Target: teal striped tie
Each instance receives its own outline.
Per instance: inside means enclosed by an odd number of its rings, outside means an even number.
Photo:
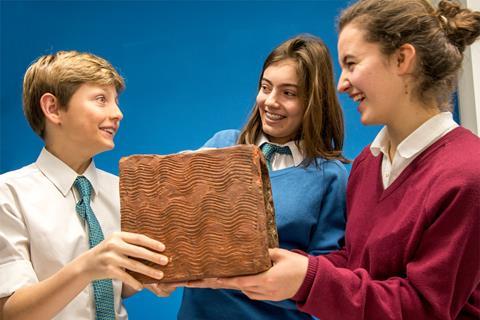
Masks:
[[[264,143],[261,147],[261,149],[263,153],[266,160],[268,169],[272,171],[271,165],[271,161],[274,154],[277,153],[281,154],[290,155],[292,154],[290,148],[287,146],[282,147],[280,146],[268,143]]]
[[[87,222],[89,234],[89,245],[91,249],[105,239],[100,225],[90,205],[92,186],[88,179],[82,176],[78,176],[73,184],[80,194],[81,198],[79,202],[76,205],[76,212]],[[96,317],[97,320],[115,320],[113,285],[111,279],[104,279],[93,281],[94,297],[95,301]]]

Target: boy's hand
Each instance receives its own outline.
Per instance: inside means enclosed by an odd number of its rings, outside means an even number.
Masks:
[[[157,279],[163,279],[163,272],[162,272],[131,258],[137,258],[147,260],[159,265],[165,265],[169,262],[167,257],[159,253],[164,251],[165,247],[163,243],[152,239],[144,235],[134,233],[122,232],[115,232],[108,238],[79,257],[81,268],[84,273],[89,276],[90,280],[95,280],[111,278],[119,280],[136,290],[141,290],[144,286],[125,271],[127,270],[134,271],[151,277]]]
[[[152,284],[146,284],[145,287],[146,288],[155,294],[160,297],[168,297],[174,291],[175,291],[178,286],[183,286],[187,283],[159,283],[154,283]]]

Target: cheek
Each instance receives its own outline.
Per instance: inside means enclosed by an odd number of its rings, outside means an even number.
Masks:
[[[304,114],[304,110],[303,106],[295,105],[294,107],[290,109],[290,117],[291,123],[290,121],[290,126],[293,131],[297,131],[300,127],[302,123]]]
[[[305,107],[302,105],[301,105],[300,101],[293,101],[288,109],[288,112],[291,118],[295,119],[295,121],[298,121],[302,119],[303,117]]]
[[[379,71],[379,66],[370,64],[366,62],[358,65],[351,71],[349,76],[349,80],[353,87],[359,90],[363,91],[364,87],[371,83],[375,83],[375,78]],[[372,71],[374,71],[373,73],[372,75]]]
[[[258,108],[262,109],[264,108],[265,96],[263,94],[259,93],[256,98],[256,104],[260,107]]]
[[[298,115],[295,119],[293,124],[294,130],[295,131],[297,131],[301,126],[303,119],[303,115],[302,113]]]
[[[354,72],[350,74],[349,81],[353,87],[358,89],[361,90],[362,84],[363,83],[362,76],[360,72]]]

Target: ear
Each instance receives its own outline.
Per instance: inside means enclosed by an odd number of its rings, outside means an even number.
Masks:
[[[414,70],[416,61],[416,48],[412,45],[407,43],[401,46],[397,51],[395,55],[395,62],[397,70],[398,75],[403,75],[412,74]]]
[[[58,100],[53,94],[49,93],[45,93],[41,96],[40,101],[40,105],[46,119],[54,124],[60,124],[61,122],[59,103]]]

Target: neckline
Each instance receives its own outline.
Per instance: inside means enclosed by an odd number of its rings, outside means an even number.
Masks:
[[[269,171],[269,176],[272,177],[280,176],[286,174],[287,174],[297,169],[303,169],[306,171],[312,167],[316,167],[316,163],[317,161],[319,167],[323,165],[323,163],[330,160],[323,159],[318,157],[319,158],[315,158],[315,160],[307,166],[306,167],[301,164],[297,166],[292,166],[285,168],[273,171]]]
[[[298,166],[291,166],[289,167],[273,171],[269,171],[269,175],[270,177],[274,177],[286,174],[295,169],[296,168],[300,167]]]
[[[431,145],[417,156],[401,173],[386,189],[383,185],[382,174],[382,163],[383,155],[378,155],[377,160],[376,168],[377,166],[377,187],[379,191],[380,195],[378,202],[386,198],[396,190],[410,175],[412,171],[416,168],[418,164],[422,162],[427,156],[441,147],[449,140],[455,137],[463,132],[462,127],[459,126],[451,131]]]

